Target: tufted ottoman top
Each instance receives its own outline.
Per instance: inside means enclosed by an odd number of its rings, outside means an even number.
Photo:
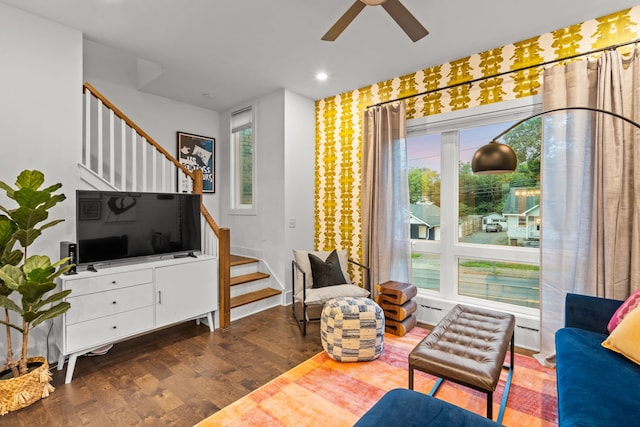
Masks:
[[[494,391],[499,380],[502,367],[515,328],[515,317],[511,314],[460,305],[456,305],[412,351],[409,356],[409,364],[419,370],[481,390]]]

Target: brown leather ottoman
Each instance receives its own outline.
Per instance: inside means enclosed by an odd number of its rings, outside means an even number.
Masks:
[[[506,353],[510,345],[510,366],[503,366],[509,370],[509,376],[505,388],[498,421],[500,424],[507,397],[514,365],[514,339],[515,317],[511,314],[461,305],[456,305],[412,351],[409,355],[409,389],[413,389],[414,369],[439,377],[438,381],[429,394],[434,395],[442,380],[449,380],[469,387],[487,393],[487,418],[492,418],[493,393],[498,383],[505,359]]]

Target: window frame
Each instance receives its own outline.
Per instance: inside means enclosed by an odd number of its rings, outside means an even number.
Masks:
[[[229,133],[230,137],[230,204],[229,215],[258,215],[257,202],[258,191],[257,186],[257,153],[258,149],[256,144],[257,138],[257,123],[256,104],[248,104],[231,112],[230,117]],[[241,181],[239,174],[241,169],[239,165],[240,158],[236,139],[234,135],[233,117],[248,111],[251,113],[251,119],[248,125],[242,125],[234,130],[246,130],[249,126],[252,130],[252,197],[252,204],[243,204],[239,202],[239,198]]]
[[[407,120],[407,137],[437,133],[441,134],[441,187],[440,191],[441,211],[445,214],[440,217],[441,236],[439,241],[411,240],[412,252],[438,255],[440,259],[440,291],[419,288],[417,293],[427,296],[434,296],[455,303],[462,303],[539,317],[539,309],[470,297],[458,294],[458,268],[460,259],[472,259],[540,265],[540,252],[538,248],[518,247],[517,251],[511,246],[488,245],[473,243],[466,243],[458,241],[457,230],[459,214],[458,194],[459,190],[459,131],[465,129],[507,121],[517,121],[542,111],[541,96],[530,97],[436,115]]]

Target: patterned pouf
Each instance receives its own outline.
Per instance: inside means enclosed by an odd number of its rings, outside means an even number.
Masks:
[[[324,306],[321,316],[321,339],[323,348],[332,359],[342,362],[370,361],[379,357],[383,350],[385,326],[384,319],[384,312],[378,304],[369,298],[342,297],[329,300]]]

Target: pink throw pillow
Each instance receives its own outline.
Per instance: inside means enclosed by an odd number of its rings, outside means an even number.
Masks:
[[[625,301],[616,311],[613,315],[608,324],[607,328],[610,334],[616,328],[628,313],[640,305],[640,288],[631,294]]]

